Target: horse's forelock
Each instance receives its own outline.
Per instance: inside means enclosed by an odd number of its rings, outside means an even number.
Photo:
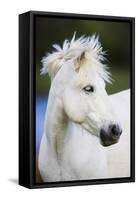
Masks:
[[[78,70],[80,66],[81,62],[85,60],[85,53],[87,52],[99,63],[100,69],[99,67],[99,72],[102,78],[107,82],[111,82],[111,80],[109,72],[107,70],[107,66],[102,63],[105,59],[105,50],[104,52],[100,42],[99,41],[99,36],[98,36],[95,34],[90,37],[81,36],[80,38],[76,39],[75,38],[75,34],[77,33],[74,33],[73,37],[70,41],[66,39],[63,43],[62,47],[58,46],[60,45],[54,44],[53,46],[55,50],[53,53],[46,55],[48,56],[43,57],[42,62],[43,66],[41,70],[41,74],[44,74],[49,73],[50,77],[53,79],[56,74],[58,71],[63,65],[65,63],[69,60],[74,60],[75,62],[76,69]]]

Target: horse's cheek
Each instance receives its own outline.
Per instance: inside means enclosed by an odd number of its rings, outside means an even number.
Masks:
[[[63,104],[65,112],[69,118],[73,121],[78,123],[82,123],[85,119],[86,115],[86,107],[83,101],[79,95],[71,95],[73,96],[64,95],[63,102]]]

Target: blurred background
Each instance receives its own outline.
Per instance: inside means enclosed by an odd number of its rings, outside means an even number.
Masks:
[[[48,75],[40,76],[41,62],[42,57],[46,55],[46,53],[53,51],[52,44],[58,44],[62,45],[63,41],[66,39],[71,39],[76,30],[76,38],[77,38],[83,35],[90,36],[95,33],[99,35],[101,44],[102,44],[104,50],[107,50],[107,59],[106,63],[109,67],[109,71],[112,73],[113,84],[107,84],[107,89],[108,95],[125,89],[130,88],[130,80],[131,58],[131,28],[129,22],[116,22],[100,20],[80,20],[76,19],[60,18],[37,16],[35,21],[36,25],[36,29],[35,32],[36,36],[35,40],[36,44],[36,105],[36,157],[38,157],[38,152],[43,130],[44,117],[46,109],[49,89],[50,87],[50,80]],[[41,182],[38,171],[36,166],[36,181]],[[36,163],[37,166],[37,160]]]

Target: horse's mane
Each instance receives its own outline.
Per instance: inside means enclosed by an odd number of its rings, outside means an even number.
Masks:
[[[62,66],[63,64],[69,60],[74,60],[80,58],[83,53],[88,52],[92,55],[92,56],[99,64],[99,72],[102,78],[107,82],[111,82],[110,74],[107,70],[107,66],[102,62],[106,60],[105,55],[107,54],[106,53],[103,49],[100,42],[99,41],[99,36],[98,36],[95,34],[94,34],[90,37],[81,36],[80,38],[76,39],[75,38],[75,32],[71,41],[70,41],[66,39],[63,43],[63,45],[61,48],[59,45],[55,44],[53,45],[54,49],[55,50],[51,53],[49,53],[44,57],[42,58],[42,62],[43,66],[41,70],[41,74],[44,74],[49,73],[50,77],[53,79],[57,72]]]

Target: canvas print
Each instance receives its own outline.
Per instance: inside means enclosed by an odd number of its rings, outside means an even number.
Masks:
[[[131,95],[131,24],[126,21],[97,20],[61,18],[46,16],[37,16],[35,24],[35,42],[36,46],[35,53],[35,84],[36,99],[35,104],[36,108],[35,115],[35,148],[36,154],[35,179],[36,183],[42,183],[68,181],[96,180],[131,177],[131,155],[130,151],[131,139],[131,130],[130,132],[131,123],[130,117],[131,109],[130,103]]]

